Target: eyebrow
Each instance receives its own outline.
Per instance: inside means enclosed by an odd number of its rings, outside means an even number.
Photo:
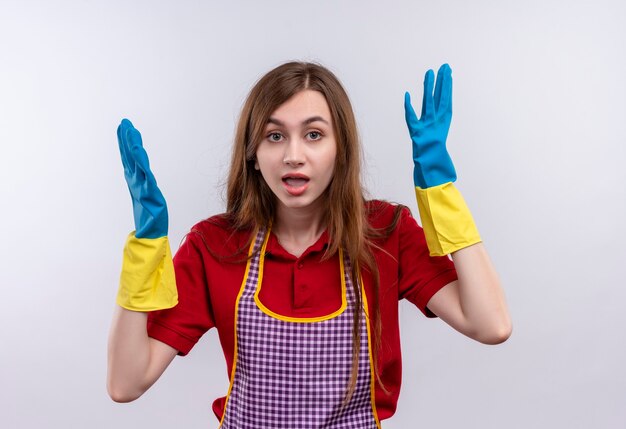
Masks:
[[[320,121],[330,126],[329,122],[320,116],[314,116],[302,121],[301,125],[307,125],[314,122],[319,121]],[[280,126],[284,126],[285,124],[281,121],[275,118],[270,117],[267,122],[267,123],[271,123]]]

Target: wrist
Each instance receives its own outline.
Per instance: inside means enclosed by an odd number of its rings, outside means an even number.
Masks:
[[[461,194],[451,181],[443,184],[423,189],[419,187],[415,188],[417,202],[424,231],[431,256],[443,256],[482,241],[479,234],[472,216]]]
[[[137,238],[134,231],[128,237],[125,245],[120,283],[116,300],[117,304],[126,309],[134,311],[152,311],[174,307],[178,301],[178,297],[171,251],[167,236],[156,238]]]

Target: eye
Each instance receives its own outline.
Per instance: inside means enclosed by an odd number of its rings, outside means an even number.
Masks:
[[[317,140],[321,139],[322,136],[320,132],[316,131],[312,131],[308,133],[309,138],[312,140]]]
[[[272,132],[267,137],[269,141],[274,142],[278,142],[282,140],[282,134],[277,132]]]

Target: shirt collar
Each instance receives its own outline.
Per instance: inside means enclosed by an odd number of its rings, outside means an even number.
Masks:
[[[319,239],[308,248],[305,251],[299,258],[291,254],[286,250],[283,247],[279,242],[275,234],[271,230],[266,249],[266,255],[269,254],[273,257],[291,260],[295,260],[303,258],[315,252],[324,252],[328,246],[329,240],[328,230],[324,230]]]

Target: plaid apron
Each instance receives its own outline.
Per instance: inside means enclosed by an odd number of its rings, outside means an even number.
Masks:
[[[263,261],[269,233],[261,229],[251,247],[253,256],[249,261],[236,305],[235,323],[236,329],[235,355],[230,386],[220,429],[264,429],[277,428],[300,429],[328,428],[355,429],[380,429],[373,402],[373,386],[370,360],[368,326],[365,312],[362,308],[360,329],[361,341],[356,389],[350,401],[342,408],[343,402],[352,371],[352,328],[355,297],[350,273],[350,260],[340,252],[342,272],[343,305],[338,311],[325,317],[302,319],[281,316],[264,307],[258,299],[262,281]]]

